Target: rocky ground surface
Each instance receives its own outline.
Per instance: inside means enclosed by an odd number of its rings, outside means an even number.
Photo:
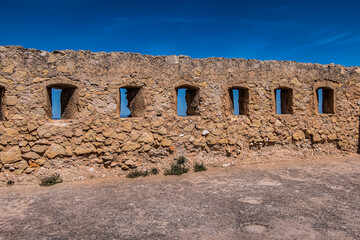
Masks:
[[[85,181],[67,182],[50,187],[40,187],[36,185],[0,187],[0,239],[335,239],[360,239],[360,155],[343,157],[328,157],[321,159],[238,166],[225,168],[212,169],[206,172],[188,174],[178,177],[153,176],[136,179],[117,178],[89,179]]]
[[[114,165],[105,168],[100,158],[90,158],[82,159],[74,157],[69,159],[57,158],[49,160],[42,166],[34,167],[30,173],[26,174],[19,174],[15,171],[0,171],[0,187],[6,186],[8,181],[12,181],[19,185],[25,185],[38,184],[42,178],[50,176],[53,174],[60,174],[63,181],[66,182],[81,181],[89,179],[114,178],[120,178],[127,174],[133,170],[150,171],[153,166],[162,172],[170,167],[168,166],[178,158],[174,156],[172,160],[168,161],[163,158],[152,158],[151,161],[158,163],[155,165],[148,165],[142,157],[133,162],[144,162],[142,166],[137,167],[125,170],[121,167]],[[345,156],[352,153],[341,152],[334,145],[328,144],[320,145],[314,148],[302,148],[292,144],[284,146],[278,145],[261,147],[258,151],[257,149],[244,151],[237,157],[226,157],[222,156],[217,152],[209,152],[207,156],[203,156],[196,160],[192,160],[194,153],[191,155],[186,155],[186,166],[191,168],[195,162],[204,164],[209,168],[237,166],[252,164],[277,163],[286,162],[290,160],[313,160],[332,157],[330,158]]]

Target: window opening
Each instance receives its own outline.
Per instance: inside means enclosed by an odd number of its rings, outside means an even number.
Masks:
[[[248,110],[249,96],[248,89],[244,88],[232,88],[228,90],[230,95],[232,106],[232,111],[234,115],[246,115],[248,114]]]
[[[135,87],[128,87],[126,88],[120,88],[120,117],[123,118],[134,117],[138,117],[143,116],[145,110],[144,105],[144,104],[141,92],[141,88]]]
[[[199,104],[199,90],[195,88],[192,88],[180,87],[178,88],[177,89],[177,112],[178,116],[182,116],[197,115],[199,114],[199,108],[198,110]]]
[[[317,94],[318,113],[320,113],[329,114],[334,113],[334,96],[333,89],[327,88],[318,88],[316,92]]]
[[[51,109],[51,115],[52,119],[56,120],[61,119],[68,119],[73,118],[76,110],[74,93],[76,89],[76,87],[75,87],[52,86],[47,88],[48,93],[50,101]]]
[[[275,90],[275,94],[276,110],[276,114],[291,114],[293,113],[292,102],[292,89],[284,88],[280,88]]]
[[[52,118],[55,119],[61,119],[61,95],[62,89],[51,88],[52,93],[51,91],[52,100],[51,98],[52,106]]]

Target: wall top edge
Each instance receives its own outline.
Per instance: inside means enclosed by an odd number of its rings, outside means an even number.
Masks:
[[[214,57],[202,58],[191,58],[190,56],[182,55],[151,55],[138,53],[128,52],[116,52],[118,51],[110,52],[93,52],[89,50],[55,50],[51,52],[32,48],[27,48],[17,45],[0,45],[0,52],[6,52],[10,51],[15,52],[26,54],[35,54],[46,55],[51,54],[56,55],[79,54],[83,54],[95,56],[102,56],[125,55],[129,57],[134,57],[147,58],[153,60],[163,60],[170,64],[178,64],[181,59],[193,61],[198,61],[202,62],[211,61],[229,62],[233,61],[255,63],[263,64],[268,63],[280,64],[306,67],[307,66],[315,66],[321,68],[329,68],[333,67],[347,69],[352,70],[356,69],[360,69],[360,67],[356,66],[345,67],[345,66],[338,64],[330,63],[332,64],[306,63],[287,60],[259,60],[255,59],[235,58]]]

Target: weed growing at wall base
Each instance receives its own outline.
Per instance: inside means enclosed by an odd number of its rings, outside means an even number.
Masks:
[[[8,181],[7,182],[7,186],[10,186],[14,185],[15,182],[11,180],[10,180]]]
[[[144,177],[149,175],[148,171],[141,171],[135,170],[130,172],[125,176],[128,178],[136,178],[142,176]]]
[[[55,174],[51,175],[52,176],[42,178],[41,181],[40,186],[49,186],[54,185],[60,183],[64,182],[63,181],[60,177],[60,174]]]
[[[156,168],[152,168],[150,172],[151,172],[152,175],[156,175],[159,174],[159,170]]]
[[[195,172],[206,171],[207,170],[204,164],[202,163],[195,163],[194,166],[194,170]]]
[[[188,172],[189,170],[189,169],[185,167],[186,159],[185,157],[181,156],[177,159],[176,158],[176,163],[173,163],[171,166],[171,168],[164,171],[164,175],[176,175],[178,176]]]
[[[130,172],[125,176],[128,178],[136,178],[141,176],[144,177],[151,175],[157,175],[159,172],[160,171],[156,168],[152,168],[150,171],[150,172],[147,170],[144,171],[136,170]]]

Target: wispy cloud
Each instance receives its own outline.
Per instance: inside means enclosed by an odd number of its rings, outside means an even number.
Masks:
[[[318,40],[311,43],[311,44],[316,46],[330,44],[336,42],[337,42],[341,39],[349,35],[349,33],[344,33],[340,34],[333,36],[321,39]]]
[[[317,40],[315,36],[312,36],[313,40],[309,42],[303,44],[299,44],[295,49],[312,47],[316,47],[328,45],[333,44],[340,45],[344,43],[348,38],[347,38],[352,34],[348,32],[347,33],[343,33],[327,37],[317,38]]]
[[[342,40],[337,42],[336,45],[351,45],[355,44],[359,45],[360,43],[360,34],[356,34],[352,36],[347,36],[347,37],[342,39]]]
[[[255,29],[268,28],[272,26],[293,26],[293,23],[284,21],[274,21],[254,19],[245,19],[247,18],[240,19],[216,18],[217,17],[209,18],[173,17],[155,17],[144,17],[130,18],[118,17],[114,18],[109,25],[104,27],[104,32],[111,32],[119,28],[124,25],[135,24],[164,24],[168,23],[179,24],[206,24],[210,25],[215,24],[238,25],[254,27],[252,28]]]

